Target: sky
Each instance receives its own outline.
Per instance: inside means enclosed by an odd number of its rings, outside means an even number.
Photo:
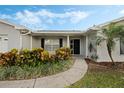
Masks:
[[[97,25],[105,22],[110,21],[117,18],[122,17],[124,16],[124,6],[122,5],[108,5],[110,6],[104,5],[103,6],[97,5],[38,5],[40,6],[36,5],[0,5],[0,18],[3,19],[4,19],[17,24],[26,26],[26,27],[31,29],[35,31],[36,30],[83,30],[81,31],[88,29],[88,28],[94,26],[92,25]]]

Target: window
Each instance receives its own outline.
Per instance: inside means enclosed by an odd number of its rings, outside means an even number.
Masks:
[[[0,52],[7,52],[8,50],[8,35],[2,34],[0,34]]]
[[[120,38],[120,54],[124,54],[124,38]]]
[[[59,39],[45,39],[45,49],[49,51],[54,51],[59,48]]]

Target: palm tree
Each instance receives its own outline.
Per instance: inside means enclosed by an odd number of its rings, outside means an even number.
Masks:
[[[116,23],[110,23],[107,28],[102,29],[102,33],[101,31],[102,36],[98,36],[97,39],[97,45],[101,45],[99,44],[104,41],[106,42],[106,46],[107,48],[108,54],[114,66],[114,61],[112,55],[112,50],[114,49],[115,43],[115,38],[119,38],[116,40],[119,40],[123,35],[124,37],[124,26],[122,25],[116,25]]]

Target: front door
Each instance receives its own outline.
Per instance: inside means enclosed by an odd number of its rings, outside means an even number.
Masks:
[[[71,53],[74,54],[80,54],[80,39],[72,39],[70,42]]]

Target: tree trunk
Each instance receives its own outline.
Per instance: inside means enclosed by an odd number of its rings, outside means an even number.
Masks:
[[[107,43],[107,47],[108,53],[113,65],[115,65],[114,62],[112,55],[112,51],[108,44]]]

